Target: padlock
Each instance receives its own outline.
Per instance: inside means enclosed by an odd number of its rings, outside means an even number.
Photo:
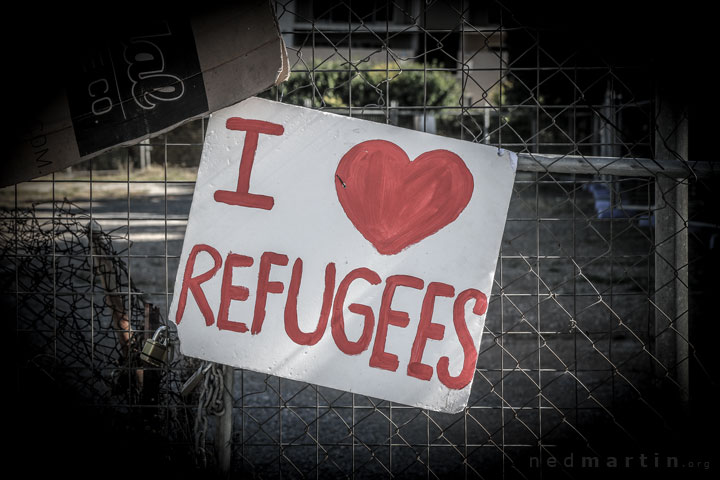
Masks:
[[[167,331],[167,326],[160,326],[155,332],[152,338],[145,341],[140,357],[141,360],[155,367],[160,367],[164,365],[166,361],[168,349],[168,337],[166,332],[163,336],[163,340],[159,340],[160,335]]]

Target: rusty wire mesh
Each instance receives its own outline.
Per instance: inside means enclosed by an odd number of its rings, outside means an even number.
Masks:
[[[576,46],[566,38],[525,25],[502,2],[344,2],[284,0],[275,3],[278,22],[288,48],[293,73],[288,82],[261,94],[267,98],[506,148],[525,155],[528,166],[543,155],[609,157],[612,163],[632,162],[642,174],[608,175],[600,167],[591,173],[558,173],[552,168],[528,168],[517,173],[469,405],[461,414],[441,414],[248,371],[234,371],[232,470],[259,478],[312,477],[534,478],[541,474],[573,478],[621,473],[652,476],[673,467],[689,474],[708,472],[712,458],[693,439],[692,422],[715,420],[713,413],[702,407],[716,383],[709,337],[715,330],[699,323],[711,299],[712,271],[717,265],[718,228],[710,204],[713,182],[696,177],[691,167],[657,189],[656,147],[659,139],[656,78],[644,58],[618,64]],[[197,409],[203,388],[182,399],[178,388],[198,365],[180,357],[161,371],[164,396],[140,402],[131,382],[119,393],[111,372],[123,366],[130,376],[137,365],[126,366],[110,324],[113,310],[91,266],[105,255],[91,252],[79,226],[93,220],[107,233],[121,280],[117,290],[140,332],[143,303],[158,305],[166,319],[206,123],[201,119],[139,145],[111,152],[66,172],[4,190],[2,200],[7,213],[2,218],[4,301],[14,313],[17,336],[41,341],[40,351],[19,354],[18,381],[21,392],[31,369],[62,366],[70,379],[60,381],[65,388],[90,392],[77,397],[113,418],[111,433],[121,426],[130,430],[130,443],[151,424],[157,444],[137,455],[166,457],[169,464],[184,464],[187,453],[197,453],[197,417],[210,414]],[[656,238],[657,210],[674,191],[689,187],[690,213],[674,212],[681,219],[674,235],[688,234],[690,259],[679,265],[657,248],[668,240]],[[689,289],[690,311],[665,312],[657,299],[676,284],[657,284],[658,261],[673,268],[673,278]],[[84,210],[72,228],[67,227],[68,203],[35,204],[65,198]],[[677,376],[683,365],[692,365],[693,402],[687,400],[688,383]],[[202,434],[203,454],[213,451],[215,422]],[[44,279],[41,272],[59,272],[63,264],[74,282],[58,284],[57,275]],[[677,320],[688,316],[698,332],[689,337],[677,327]],[[672,336],[673,353],[657,351],[658,337]],[[130,411],[154,413],[133,423],[122,416]],[[687,118],[680,115],[666,131],[675,132]],[[674,160],[685,166],[688,159],[670,148]],[[62,335],[71,331],[84,336],[83,341]],[[657,317],[668,320],[658,330]]]

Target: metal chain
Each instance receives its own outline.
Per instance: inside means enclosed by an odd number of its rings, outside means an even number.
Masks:
[[[225,412],[225,407],[223,402],[224,380],[222,366],[211,362],[204,362],[202,369],[206,372],[204,378],[198,402],[197,413],[195,420],[195,442],[196,462],[205,469],[207,466],[207,453],[205,448],[208,424],[208,416],[213,415],[220,416]]]

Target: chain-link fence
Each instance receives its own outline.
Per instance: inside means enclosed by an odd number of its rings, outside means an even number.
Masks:
[[[172,326],[166,321],[206,125],[204,118],[137,145],[112,151],[71,169],[0,191],[3,305],[13,326],[18,415],[34,428],[21,428],[21,439],[55,451],[54,463],[70,457],[99,473],[147,474],[139,465],[155,465],[163,473],[227,470],[258,478],[297,477],[548,478],[620,475],[703,474],[713,470],[712,443],[703,439],[718,419],[711,401],[718,373],[712,343],[716,330],[711,307],[720,233],[712,201],[715,179],[711,162],[688,162],[688,105],[657,75],[649,58],[603,57],[604,49],[579,45],[561,29],[543,29],[525,25],[518,12],[500,2],[449,1],[344,2],[285,0],[274,3],[293,71],[289,81],[260,95],[267,98],[505,148],[521,154],[469,403],[461,414],[442,414],[253,372],[227,369],[180,356]],[[158,368],[139,361],[142,342],[166,324],[171,358]],[[61,444],[69,430],[77,434],[77,447]],[[199,370],[193,390],[186,381]]]

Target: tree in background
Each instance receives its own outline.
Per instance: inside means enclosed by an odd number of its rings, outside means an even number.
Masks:
[[[383,114],[386,107],[391,106],[391,123],[399,125],[412,127],[415,117],[426,114],[438,120],[438,126],[454,123],[459,117],[461,112],[457,108],[439,109],[435,107],[460,107],[462,90],[459,79],[454,71],[442,69],[435,61],[424,68],[422,63],[404,62],[400,68],[397,64],[371,64],[366,70],[338,62],[325,62],[309,71],[294,71],[287,81],[264,92],[258,96],[292,104],[317,108],[338,109],[340,114],[349,106],[362,109],[358,115],[371,120],[385,121],[385,115],[373,115],[372,111]],[[423,106],[432,108],[424,111]]]

